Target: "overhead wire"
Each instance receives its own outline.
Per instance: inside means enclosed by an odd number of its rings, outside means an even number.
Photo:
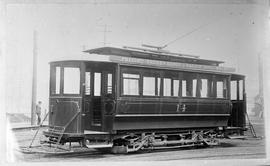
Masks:
[[[216,22],[221,20],[225,18],[224,16],[222,19],[215,19],[214,21],[208,22],[204,24],[203,24],[196,28],[182,35],[171,41],[167,43],[161,47],[163,49],[167,47],[169,45],[177,41],[178,40],[183,38],[201,29],[202,28],[214,23],[216,23]]]

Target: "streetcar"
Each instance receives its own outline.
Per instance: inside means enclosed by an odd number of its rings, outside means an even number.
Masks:
[[[112,153],[124,153],[135,152],[141,149],[151,149],[192,146],[206,146],[219,144],[217,138],[224,137],[232,131],[237,131],[241,136],[245,128],[246,99],[245,88],[245,76],[235,73],[235,69],[222,66],[224,62],[220,61],[203,59],[197,56],[174,53],[160,49],[128,47],[119,48],[113,47],[101,47],[83,51],[86,57],[82,60],[78,59],[57,61],[50,62],[49,122],[49,129],[43,133],[47,139],[46,143],[62,145],[66,143],[79,142],[85,147],[89,147],[97,142],[111,145]],[[107,60],[86,60],[90,56],[95,57],[106,56]]]

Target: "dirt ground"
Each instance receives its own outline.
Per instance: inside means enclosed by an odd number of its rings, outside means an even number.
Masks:
[[[248,138],[243,140],[241,139],[221,139],[219,146],[203,148],[188,148],[163,150],[145,151],[140,151],[136,153],[130,154],[118,155],[99,151],[94,149],[85,151],[80,153],[72,154],[60,154],[56,155],[44,154],[28,154],[22,153],[18,150],[14,150],[14,156],[16,161],[39,162],[64,162],[72,162],[76,162],[111,161],[117,162],[118,161],[169,161],[192,160],[217,160],[244,159],[264,159],[266,158],[264,126],[263,119],[252,117],[251,119],[255,129],[257,135],[262,138]],[[14,130],[13,133],[19,147],[29,147],[32,138],[37,131],[33,129],[26,129],[24,130]],[[39,139],[36,139],[33,143],[34,146],[39,144]],[[250,131],[247,131],[246,134],[250,136]]]

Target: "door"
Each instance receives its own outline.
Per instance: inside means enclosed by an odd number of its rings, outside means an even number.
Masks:
[[[235,127],[245,127],[246,119],[246,103],[245,84],[245,77],[240,75],[232,75],[231,80],[231,100],[232,104],[231,115],[228,124],[228,126]]]
[[[84,129],[86,130],[90,130],[91,128],[91,121],[92,99],[92,88],[90,87],[93,87],[91,78],[92,76],[91,71],[90,69],[86,69],[85,71],[85,75],[84,92],[84,102],[83,100],[84,112],[83,114],[84,118]]]
[[[84,107],[84,114],[85,118],[84,119],[84,123],[85,129],[90,130],[97,130],[97,131],[101,130],[102,120],[102,81],[102,72],[91,69],[86,69],[85,74],[85,88]]]
[[[85,74],[85,86],[84,107],[84,125],[86,130],[104,131],[104,125],[106,116],[108,111],[105,109],[107,108],[106,103],[108,102],[108,98],[112,98],[113,89],[113,85],[112,87],[113,82],[112,73],[111,71],[105,71],[107,70],[102,71],[97,69],[91,68],[93,69],[86,69]]]

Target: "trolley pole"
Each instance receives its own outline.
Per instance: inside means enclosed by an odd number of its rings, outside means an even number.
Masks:
[[[258,70],[259,74],[258,72],[259,78],[259,95],[261,108],[259,116],[262,117],[264,113],[264,99],[263,95],[264,97],[263,90],[263,64],[262,53],[263,52],[259,53],[258,60],[258,65],[259,69]]]
[[[33,66],[32,83],[32,97],[31,114],[31,125],[35,125],[36,121],[36,115],[35,117],[36,107],[36,99],[37,83],[37,34],[36,30],[34,30],[33,35]]]

